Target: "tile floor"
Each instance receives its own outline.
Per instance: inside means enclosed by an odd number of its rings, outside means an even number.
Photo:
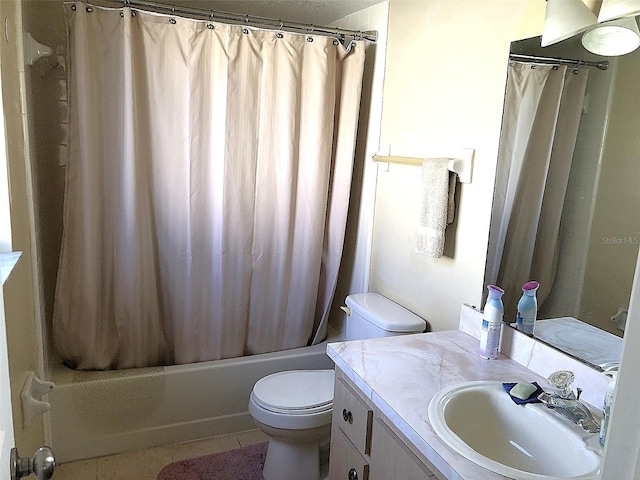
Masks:
[[[253,444],[259,443],[269,440],[264,434],[256,429],[202,440],[171,445],[144,450],[66,463],[57,465],[52,480],[155,480],[157,475],[164,466],[173,462],[205,455],[227,451]]]

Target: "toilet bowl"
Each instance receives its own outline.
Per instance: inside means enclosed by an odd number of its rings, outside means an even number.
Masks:
[[[264,480],[280,480],[292,478],[300,478],[315,480],[320,479],[320,451],[323,444],[328,444],[333,402],[334,370],[299,370],[281,372],[266,376],[255,384],[249,400],[249,410],[258,428],[270,437],[263,473]]]
[[[298,370],[275,373],[258,380],[254,387],[249,400],[249,410],[258,428],[270,437],[263,473],[264,480],[287,480],[292,479],[319,480],[321,473],[328,465],[328,458],[321,457],[320,452],[329,443],[333,402],[334,370]],[[349,295],[346,300],[346,340],[364,339],[424,332],[426,325],[424,320],[383,296],[373,293]]]

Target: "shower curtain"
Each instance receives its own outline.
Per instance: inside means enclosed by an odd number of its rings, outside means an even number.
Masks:
[[[54,313],[55,347],[66,363],[78,369],[109,369],[198,362],[305,346],[326,324],[343,247],[364,61],[364,46],[358,42],[347,51],[334,38],[283,33],[161,15],[129,9],[106,9],[79,4],[66,6],[69,42],[70,158],[67,171],[63,239]]]
[[[563,205],[579,126],[589,70],[556,65],[536,65],[514,62],[509,67],[491,227],[491,235],[488,253],[487,283],[498,284],[509,293],[503,297],[506,319],[515,319],[522,284],[530,280],[535,280],[541,283],[537,295],[539,305],[548,297],[555,277],[559,230]]]

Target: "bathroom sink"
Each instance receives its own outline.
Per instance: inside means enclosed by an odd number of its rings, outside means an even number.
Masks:
[[[542,404],[535,403],[524,406],[515,404],[499,382],[482,381],[460,384],[445,388],[436,394],[429,405],[428,413],[433,429],[446,445],[471,461],[496,473],[518,480],[578,479],[583,480],[598,478],[601,456],[586,445],[598,449],[598,435],[589,433],[554,414]]]

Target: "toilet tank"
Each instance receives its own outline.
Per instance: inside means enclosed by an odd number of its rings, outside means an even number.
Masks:
[[[426,328],[426,321],[396,303],[377,293],[360,293],[347,296],[346,301],[347,308],[346,331],[346,340],[354,340],[394,336],[424,332]]]

